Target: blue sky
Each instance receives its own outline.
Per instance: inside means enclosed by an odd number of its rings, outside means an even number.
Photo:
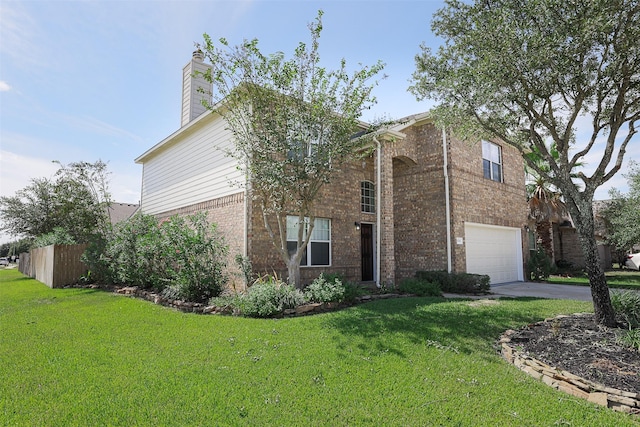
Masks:
[[[321,50],[323,65],[331,67],[344,57],[348,64],[372,64],[379,60],[385,61],[387,78],[375,90],[379,103],[363,119],[396,118],[428,110],[433,104],[417,101],[407,90],[420,42],[435,47],[440,43],[430,32],[431,15],[444,4],[436,0],[408,1],[276,1],[264,0],[242,1],[27,1],[1,1],[0,6],[0,196],[12,195],[36,177],[50,177],[58,167],[50,161],[72,162],[104,160],[109,166],[113,199],[118,202],[137,203],[140,197],[141,168],[133,159],[179,128],[182,67],[190,60],[195,42],[200,42],[205,31],[214,39],[225,37],[234,45],[245,39],[258,38],[263,52],[282,51],[289,55],[299,42],[308,40],[307,23],[314,19],[319,8],[324,10]],[[606,198],[609,186],[626,189],[624,177],[620,174],[596,193],[596,198]],[[640,159],[636,140],[628,151],[627,159]]]

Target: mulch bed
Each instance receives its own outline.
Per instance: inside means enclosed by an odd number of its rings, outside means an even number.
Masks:
[[[631,392],[640,392],[640,352],[620,344],[618,337],[624,330],[596,325],[592,314],[575,314],[528,326],[515,332],[511,337],[512,342],[517,345],[519,350],[528,355],[547,364],[608,387]]]

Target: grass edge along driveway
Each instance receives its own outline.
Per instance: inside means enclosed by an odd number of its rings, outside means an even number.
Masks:
[[[0,425],[218,425],[286,426],[369,425],[423,426],[427,425],[506,426],[572,425],[577,426],[636,425],[636,419],[563,394],[527,376],[500,358],[493,345],[502,331],[558,314],[590,310],[590,304],[572,301],[523,299],[481,303],[464,300],[451,301],[440,298],[409,298],[371,302],[338,312],[288,319],[253,319],[185,314],[146,302],[98,290],[78,289],[51,289],[15,271],[0,271]]]

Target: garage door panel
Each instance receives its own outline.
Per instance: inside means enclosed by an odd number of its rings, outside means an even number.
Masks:
[[[467,223],[465,227],[465,233],[467,272],[472,273],[489,275],[492,283],[500,283],[523,280],[521,239],[520,230],[515,228],[491,226]]]

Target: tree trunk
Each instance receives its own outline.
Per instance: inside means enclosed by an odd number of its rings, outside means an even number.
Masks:
[[[294,286],[299,289],[303,288],[301,284],[300,267],[300,262],[299,257],[292,256],[289,260],[287,264],[288,274],[288,283]]]
[[[582,206],[582,213],[575,209],[571,213],[575,220],[583,254],[585,261],[585,266],[589,279],[594,308],[595,318],[596,323],[611,327],[616,326],[615,315],[611,301],[605,274],[599,260],[599,255],[595,238],[593,212],[590,204],[587,206]]]

